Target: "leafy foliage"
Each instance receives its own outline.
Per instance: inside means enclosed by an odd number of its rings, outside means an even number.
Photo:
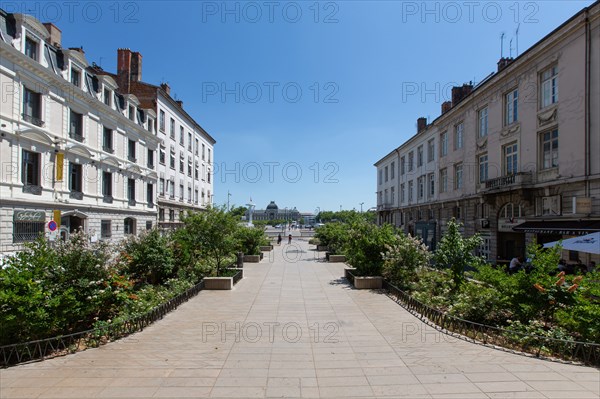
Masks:
[[[461,224],[452,219],[448,223],[446,232],[443,236],[435,253],[434,259],[438,267],[447,267],[451,271],[455,289],[458,289],[464,280],[464,272],[467,267],[472,267],[483,263],[482,259],[473,254],[474,251],[482,242],[481,238],[477,235],[465,238],[460,232]]]
[[[356,268],[359,276],[381,276],[385,257],[385,253],[389,245],[396,245],[398,238],[393,227],[389,225],[378,226],[367,222],[363,220],[357,220],[350,224],[350,229],[345,252],[348,263]]]
[[[320,245],[327,246],[330,253],[333,254],[344,254],[345,247],[349,238],[349,225],[344,223],[332,222],[319,227],[316,229],[315,236],[319,241]]]
[[[429,261],[432,255],[424,243],[421,238],[400,234],[397,238],[396,243],[387,246],[387,250],[384,257],[383,276],[397,286],[401,288],[407,288],[410,281],[415,281],[417,270],[429,265]]]
[[[133,236],[124,241],[122,255],[124,259],[127,273],[139,281],[148,282],[153,285],[161,284],[167,279],[173,277],[175,270],[175,265],[173,249],[170,240],[167,236],[162,236],[157,229],[153,229],[138,236]]]
[[[238,244],[238,250],[242,252],[247,255],[261,255],[260,246],[265,246],[270,244],[264,233],[264,229],[256,227],[241,227],[237,230],[236,237]]]

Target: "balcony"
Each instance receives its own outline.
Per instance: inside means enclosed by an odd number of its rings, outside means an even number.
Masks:
[[[137,161],[136,157],[131,155],[128,155],[128,161],[133,162],[131,163],[136,163]]]
[[[147,205],[148,208],[154,208],[155,204],[152,202],[148,202]]]
[[[385,211],[390,210],[394,208],[394,205],[391,203],[388,203],[384,204],[380,204],[377,206],[377,210],[380,211]]]
[[[104,195],[103,198],[103,202],[108,204],[112,204],[113,202],[113,197],[110,195]]]
[[[518,173],[487,180],[481,184],[482,191],[501,191],[514,189],[532,183],[532,174],[529,172],[520,172]]]
[[[69,198],[79,200],[83,200],[83,193],[79,191],[71,191],[69,195]]]
[[[70,132],[69,135],[70,138],[75,140],[79,142],[84,142],[84,138],[82,134],[77,132]]]
[[[128,205],[131,206],[136,206],[137,203],[135,199],[129,199],[128,201]]]
[[[22,116],[23,120],[30,123],[34,125],[42,128],[45,126],[45,122],[38,117],[26,114],[22,114]]]
[[[152,162],[148,162],[147,164],[147,168],[152,169],[156,168],[155,167],[154,163]]]
[[[114,154],[114,149],[110,147],[106,146],[103,146],[103,151],[107,153]]]

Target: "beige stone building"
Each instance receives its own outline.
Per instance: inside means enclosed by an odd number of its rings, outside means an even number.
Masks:
[[[517,58],[499,60],[498,71],[474,87],[470,84],[452,88],[452,101],[442,104],[442,114],[432,122],[420,117],[416,134],[377,162],[377,198],[379,221],[402,227],[406,231],[421,236],[434,248],[444,231],[448,220],[454,217],[463,223],[466,234],[480,233],[485,241],[479,251],[491,261],[503,263],[518,255],[524,255],[526,245],[535,239],[541,243],[600,230],[600,50],[600,2],[596,3],[578,13]],[[599,260],[585,254],[581,261]],[[565,253],[573,262],[578,253]]]

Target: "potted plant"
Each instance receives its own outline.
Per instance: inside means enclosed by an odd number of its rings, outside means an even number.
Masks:
[[[240,227],[238,230],[236,235],[238,244],[238,250],[244,253],[244,262],[253,263],[259,263],[263,256],[261,248],[266,242],[266,237],[262,228],[254,227]]]

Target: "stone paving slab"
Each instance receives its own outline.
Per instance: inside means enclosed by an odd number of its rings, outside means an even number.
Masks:
[[[245,277],[232,291],[204,291],[146,330],[105,346],[60,358],[0,370],[0,398],[264,398],[279,397],[302,398],[461,398],[600,398],[600,371],[596,369],[545,361],[496,350],[449,337],[422,323],[383,294],[375,291],[353,290],[342,278],[344,265],[316,261],[316,254],[306,242],[296,239],[291,246],[277,246],[260,264],[246,264]]]

